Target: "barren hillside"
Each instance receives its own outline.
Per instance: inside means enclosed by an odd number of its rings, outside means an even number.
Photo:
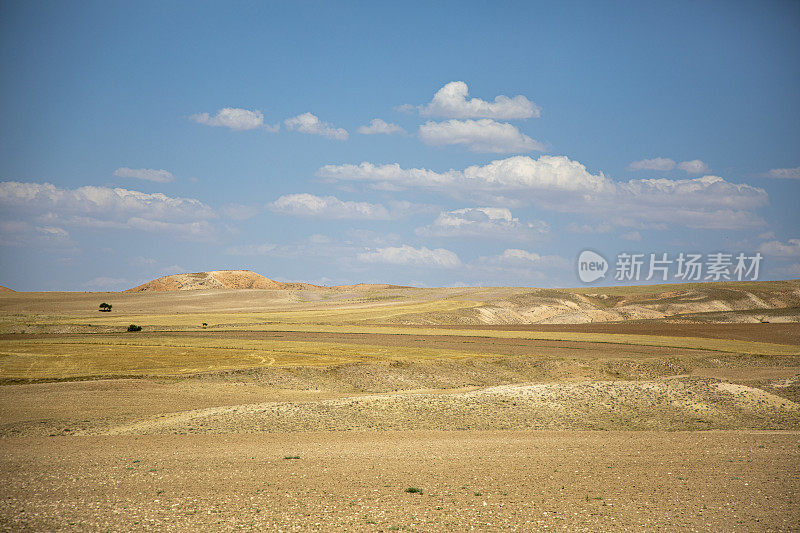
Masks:
[[[165,276],[127,290],[126,292],[160,292],[186,290],[211,289],[281,289],[283,284],[280,283],[248,270],[223,270],[217,271],[190,273]]]

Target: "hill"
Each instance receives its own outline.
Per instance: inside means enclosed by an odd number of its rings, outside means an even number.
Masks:
[[[0,286],[0,292],[16,292],[14,290],[4,286]]]
[[[217,271],[190,273],[164,276],[130,289],[124,292],[164,292],[188,290],[213,289],[283,289],[285,285],[248,270],[222,270]]]

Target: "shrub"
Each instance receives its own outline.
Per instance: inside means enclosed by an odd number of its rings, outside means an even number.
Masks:
[[[105,312],[110,312],[112,308],[112,305],[105,302],[104,302],[99,305],[99,310]]]
[[[134,324],[130,324],[127,329],[128,332],[138,332],[142,330],[142,327]]]
[[[417,493],[421,494],[423,492],[422,489],[414,487],[410,487],[404,490],[407,493]]]

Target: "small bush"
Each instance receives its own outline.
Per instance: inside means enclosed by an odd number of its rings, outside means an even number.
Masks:
[[[300,456],[292,455],[288,455],[283,458],[286,460],[297,460],[301,458]]]
[[[404,490],[407,493],[417,493],[422,494],[422,489],[414,487],[410,487]]]
[[[127,329],[128,332],[138,332],[142,330],[142,327],[134,324],[130,324]]]

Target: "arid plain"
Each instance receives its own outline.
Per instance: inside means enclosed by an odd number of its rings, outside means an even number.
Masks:
[[[332,288],[278,283],[244,271],[171,276],[124,293],[0,293],[0,527],[7,530],[87,530],[186,529],[423,531],[688,530],[792,531],[800,525],[800,281],[568,289],[492,288],[422,289],[371,284]],[[97,311],[101,302],[112,304],[112,312]],[[130,324],[142,326],[141,332],[125,331]]]

